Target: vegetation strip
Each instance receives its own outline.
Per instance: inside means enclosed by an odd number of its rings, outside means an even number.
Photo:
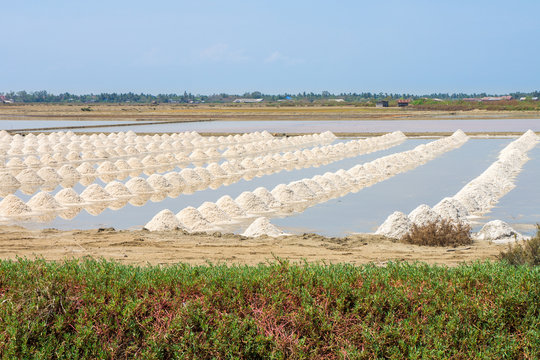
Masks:
[[[4,358],[134,358],[300,358],[323,359],[352,358],[538,358],[540,335],[540,269],[510,266],[505,263],[478,263],[452,268],[402,263],[389,263],[386,267],[312,264],[296,265],[283,261],[253,267],[216,265],[194,267],[181,264],[168,267],[133,267],[105,261],[85,260],[60,263],[21,260],[0,262],[0,352]]]

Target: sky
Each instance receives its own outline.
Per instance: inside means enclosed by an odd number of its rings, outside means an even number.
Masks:
[[[2,32],[0,51],[0,92],[46,90],[53,93],[68,92],[78,94],[109,92],[181,93],[185,91],[197,94],[260,92],[271,94],[307,92],[377,92],[422,94],[454,92],[502,94],[515,91],[532,91],[540,89],[540,1],[536,0],[372,1],[265,0],[251,1],[228,0],[168,1],[110,0],[106,1],[22,0],[14,1],[0,0],[0,25]]]

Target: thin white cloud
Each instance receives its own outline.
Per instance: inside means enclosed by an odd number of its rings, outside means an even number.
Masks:
[[[231,48],[228,44],[220,43],[221,44],[216,44],[200,51],[198,58],[207,61],[216,62],[220,62],[239,63],[248,61],[251,59],[240,49],[235,49]]]
[[[289,65],[293,65],[300,64],[304,62],[302,59],[293,58],[283,54],[278,51],[275,51],[263,60],[266,63],[283,63]]]

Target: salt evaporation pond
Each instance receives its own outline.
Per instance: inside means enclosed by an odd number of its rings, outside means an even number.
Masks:
[[[333,120],[329,121],[319,120],[315,121],[305,120],[277,120],[268,121],[212,121],[156,124],[145,124],[130,126],[113,126],[96,128],[78,129],[72,130],[78,132],[102,132],[133,131],[137,133],[166,133],[190,131],[217,133],[241,133],[267,130],[272,133],[308,133],[330,131],[337,133],[351,132],[356,133],[383,133],[396,131],[411,132],[454,132],[457,128],[467,132],[524,132],[530,129],[536,132],[540,131],[540,119],[453,119],[419,120],[410,119],[404,120]],[[28,123],[28,128],[33,128],[59,126],[77,126],[109,124],[113,122],[99,121],[27,121],[20,120],[12,121],[0,121],[0,129],[6,129],[23,128],[19,124]],[[59,125],[65,123],[69,125]]]
[[[272,223],[289,233],[315,232],[329,236],[341,236],[354,232],[372,232],[395,210],[408,213],[422,203],[433,206],[446,196],[452,196],[471,180],[480,174],[496,159],[500,150],[515,139],[471,139],[460,148],[450,151],[419,167],[340,198],[333,199],[309,208],[304,211],[285,218],[271,218]],[[224,195],[230,195],[233,199],[245,191],[252,191],[261,186],[271,190],[277,185],[351,167],[386,155],[411,149],[418,145],[432,141],[423,139],[409,139],[403,143],[389,149],[338,161],[330,164],[317,167],[276,173],[247,181],[243,180],[228,186],[222,186],[214,190],[210,189],[163,200],[159,202],[148,201],[144,206],[137,207],[129,204],[118,211],[107,209],[95,217],[83,210],[72,220],[67,221],[58,217],[49,223],[24,225],[37,228],[52,227],[62,229],[88,229],[111,226],[118,229],[140,228],[162,209],[169,209],[175,213],[189,206],[198,207],[206,201],[214,202]],[[530,225],[540,221],[539,207],[540,193],[537,187],[540,170],[540,147],[538,146],[529,153],[531,160],[526,164],[516,180],[517,187],[501,199],[500,203],[480,221],[485,222],[495,219],[506,221],[524,234],[534,234],[534,228]],[[17,196],[26,201],[31,197],[17,192]],[[79,193],[85,188],[78,184],[73,188]],[[248,224],[234,231],[242,232]],[[101,181],[96,180],[97,185],[106,186]]]

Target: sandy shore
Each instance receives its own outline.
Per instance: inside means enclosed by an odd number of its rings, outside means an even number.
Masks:
[[[189,234],[179,231],[168,232],[128,231],[116,231],[112,229],[61,231],[53,229],[39,230],[28,230],[18,227],[0,227],[0,259],[15,259],[19,257],[34,258],[38,257],[48,260],[58,260],[87,257],[113,259],[120,262],[139,265],[150,264],[166,264],[180,262],[194,264],[218,263],[255,265],[272,261],[277,257],[294,261],[322,262],[331,263],[344,262],[354,264],[374,263],[382,265],[389,261],[420,261],[433,264],[442,264],[453,266],[463,262],[470,262],[478,260],[493,260],[507,246],[491,244],[487,242],[477,242],[472,245],[455,248],[437,247],[423,247],[393,242],[383,237],[369,234],[353,235],[342,238],[328,238],[314,234],[296,235],[278,238],[265,237],[250,239],[235,234]]]

